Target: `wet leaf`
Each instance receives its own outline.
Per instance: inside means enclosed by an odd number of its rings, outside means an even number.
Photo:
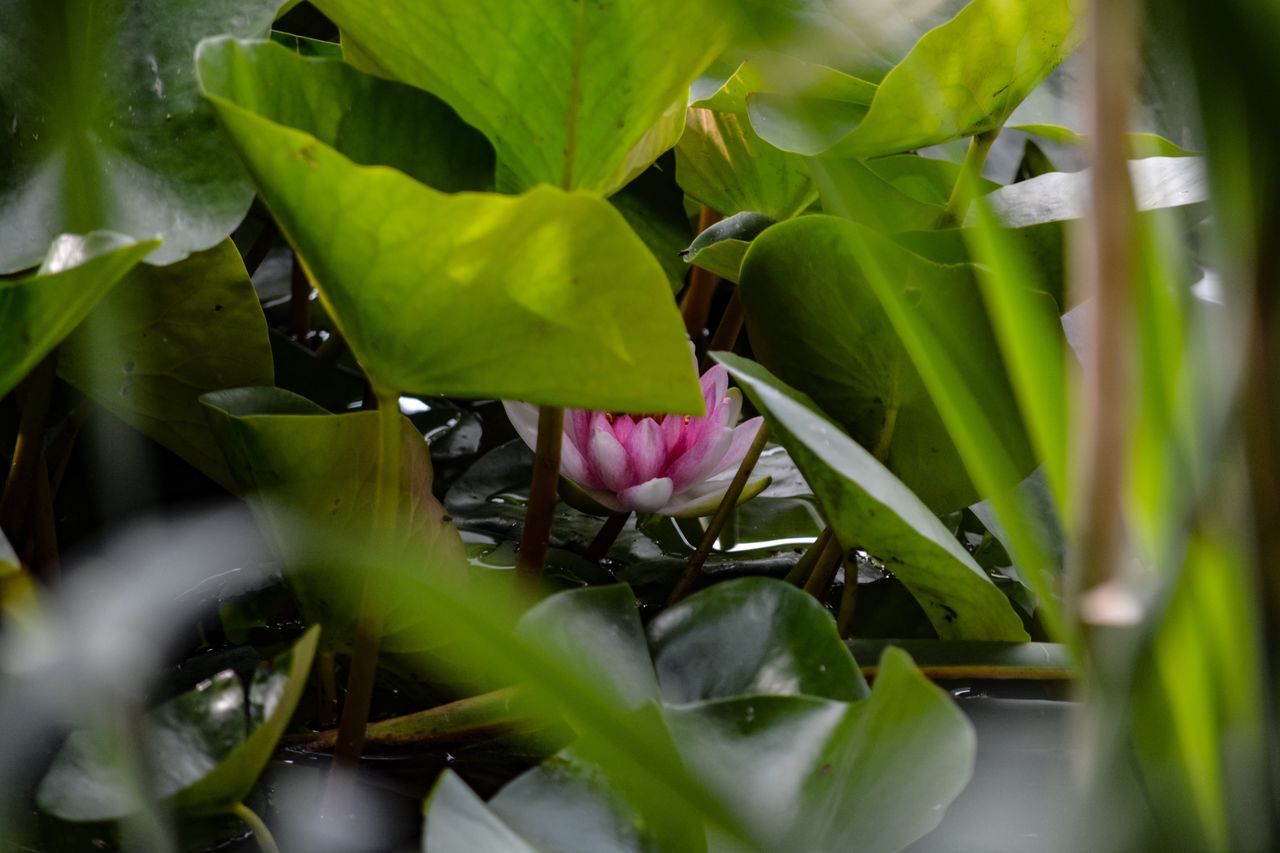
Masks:
[[[828,520],[845,548],[862,548],[886,564],[920,602],[939,636],[945,639],[1024,641],[1029,638],[1011,604],[931,510],[904,484],[816,409],[812,402],[755,363],[726,353],[716,355],[764,415],[818,496]]]
[[[91,313],[59,351],[58,371],[62,378],[223,485],[231,488],[231,474],[211,433],[199,395],[221,389],[273,383],[273,367],[266,323],[256,294],[235,245],[229,240],[168,267],[137,267]]]
[[[159,243],[155,241],[135,242],[119,235],[100,232],[86,235],[62,235],[55,239],[40,270],[28,277],[0,281],[0,397],[4,396],[67,335],[71,333],[97,302]]]
[[[150,712],[141,725],[157,795],[170,801],[177,808],[196,813],[222,812],[248,795],[284,731],[303,693],[319,636],[319,627],[313,627],[287,652],[257,669],[246,687],[234,670],[225,670]],[[70,736],[40,784],[36,800],[43,811],[69,821],[113,820],[130,815],[141,809],[140,794],[131,786],[121,768],[123,745],[107,730],[80,730]]]
[[[4,119],[0,140],[0,274],[37,265],[55,234],[110,230],[139,239],[163,238],[148,261],[167,264],[217,244],[233,230],[250,206],[253,190],[197,89],[191,53],[199,39],[221,33],[265,36],[280,0],[212,0],[195,5],[154,0],[86,4],[62,1],[18,0],[0,5],[0,113]]]
[[[358,65],[439,95],[491,140],[498,154],[501,188],[521,192],[542,183],[608,194],[625,184],[678,139],[689,84],[726,46],[731,24],[726,7],[711,0],[606,0],[592,3],[539,0],[517,4],[491,0],[460,5],[446,0],[435,0],[392,6],[368,0],[319,0],[314,4],[342,29],[345,53]]]
[[[600,198],[541,186],[520,197],[467,193],[445,195],[388,168],[359,166],[313,134],[323,130],[309,125],[304,131],[278,124],[245,108],[270,78],[244,73],[227,80],[219,69],[249,61],[253,47],[224,41],[204,44],[199,59],[208,93],[267,202],[303,260],[326,305],[362,365],[383,385],[407,392],[526,400],[530,402],[612,410],[700,412],[702,405],[681,322],[663,271],[617,211]]]

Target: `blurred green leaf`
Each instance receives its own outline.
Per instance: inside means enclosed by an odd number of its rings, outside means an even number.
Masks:
[[[1129,149],[1129,157],[1136,159],[1152,157],[1176,157],[1197,156],[1197,152],[1186,149],[1155,133],[1134,132],[1126,134],[1126,139]],[[1087,137],[1060,125],[1041,124],[1010,125],[1008,129],[1020,131],[1060,144],[1076,147],[1085,147],[1089,141]]]
[[[742,260],[752,240],[775,222],[773,218],[754,212],[741,212],[715,223],[699,234],[682,254],[686,263],[701,267],[725,279],[736,283],[740,280]]]
[[[678,293],[685,283],[687,268],[680,255],[691,239],[693,229],[684,206],[685,195],[675,180],[674,158],[665,156],[608,199],[648,248],[665,272],[673,293]]]
[[[937,265],[855,224],[832,216],[808,216],[772,227],[753,242],[744,262],[740,289],[752,346],[759,360],[785,382],[806,393],[853,438],[872,452],[931,508],[941,513],[964,507],[979,498],[947,430],[893,324],[889,323],[873,287],[859,240],[873,241],[891,268],[895,289],[910,303],[912,315],[928,325],[954,366],[977,390],[982,409],[989,415],[1014,468],[1010,486],[1031,470],[1034,460],[971,267]]]
[[[823,101],[821,111],[804,107],[805,99],[753,94],[749,99],[753,128],[767,141],[785,150],[813,156],[829,150],[842,156],[865,158],[920,148],[998,128],[1030,92],[1076,47],[1080,40],[1079,0],[973,0],[948,22],[926,33],[904,58],[882,79],[868,108],[850,104],[841,109],[838,101]]]
[[[142,727],[156,794],[171,801],[175,807],[194,813],[220,813],[247,797],[288,724],[305,687],[319,636],[319,626],[311,628],[291,649],[255,671],[247,687],[234,670],[224,670],[191,690],[161,705],[147,715]],[[39,786],[36,800],[43,811],[69,821],[98,821],[122,818],[137,812],[143,804],[120,770],[122,744],[107,730],[81,730],[71,734]]]
[[[680,185],[688,195],[725,217],[751,210],[779,220],[789,218],[803,211],[816,196],[812,181],[802,158],[781,151],[763,142],[750,127],[745,115],[690,108],[684,131],[675,149],[677,175]]]
[[[58,356],[58,374],[99,403],[230,489],[232,477],[211,432],[198,395],[227,388],[273,384],[273,366],[266,324],[256,294],[235,245],[229,240],[168,267],[138,267],[98,305],[65,343]]]
[[[359,166],[312,135],[273,122],[239,105],[271,79],[245,74],[236,76],[234,90],[207,89],[220,117],[356,356],[378,382],[401,391],[526,400],[537,403],[612,410],[699,412],[702,406],[681,323],[663,272],[617,211],[599,198],[542,187],[518,197],[465,193],[447,196],[388,168]],[[248,47],[223,40],[204,44],[198,61],[208,87],[224,79],[218,68],[245,60]]]
[[[309,533],[314,525],[322,525],[330,534],[361,542],[370,530],[377,461],[377,412],[369,411],[333,415],[301,397],[277,388],[245,388],[210,393],[201,398],[238,490],[248,498],[260,522],[290,566],[288,578],[307,619],[325,625],[327,642],[343,648],[350,642],[365,579],[336,565],[334,560],[318,553]],[[432,471],[425,441],[409,421],[403,417],[399,499],[401,541],[382,544],[423,572],[461,575],[466,565],[461,540],[431,492]],[[415,646],[403,647],[394,637],[422,619],[415,601],[391,598],[387,601],[384,647],[388,652],[419,651]]]
[[[191,53],[199,39],[213,34],[266,35],[280,0],[211,0],[195,7],[156,0],[96,3],[13,0],[0,6],[0,111],[6,126],[0,134],[0,181],[5,201],[0,207],[0,274],[35,266],[56,234],[111,230],[137,239],[164,238],[149,260],[166,264],[217,244],[233,230],[249,208],[253,191],[197,91]]]
[[[928,507],[874,457],[818,412],[812,403],[755,363],[726,353],[717,353],[717,357],[765,416],[821,501],[828,520],[845,548],[862,548],[882,561],[916,596],[941,638],[947,639],[1022,641],[1028,638],[1020,620],[1005,597]]]
[[[0,397],[4,396],[88,315],[95,304],[159,243],[155,241],[136,242],[117,234],[99,232],[86,235],[62,235],[54,240],[39,271],[27,277],[0,281]]]
[[[392,6],[369,0],[315,0],[315,5],[342,29],[344,50],[356,64],[439,95],[492,141],[498,154],[500,188],[523,191],[542,183],[608,194],[622,186],[675,143],[683,123],[688,84],[726,47],[731,21],[721,4],[712,0],[607,0],[593,3],[538,0],[513,5],[502,0],[485,0],[464,5],[438,0]]]
[[[786,95],[800,93],[811,99],[866,106],[870,104],[876,91],[876,84],[826,66],[779,53],[763,53],[743,62],[727,78],[717,81],[714,89],[707,91],[705,85],[695,86],[691,107],[745,116],[749,109],[749,96],[762,94],[771,95]],[[704,77],[699,84],[708,82]]]
[[[663,612],[649,625],[648,638],[664,702],[675,705],[750,695],[811,695],[844,702],[865,698],[868,689],[847,649],[840,640],[829,612],[816,599],[793,586],[758,578],[719,583],[706,593],[694,596]]]
[[[809,163],[821,197],[824,212],[888,232],[927,230],[937,227],[943,216],[946,200],[939,204],[919,200],[902,191],[873,171],[869,164],[853,158],[810,158]]]

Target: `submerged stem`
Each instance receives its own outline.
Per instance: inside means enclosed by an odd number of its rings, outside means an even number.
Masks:
[[[251,830],[260,849],[265,853],[279,853],[279,848],[265,822],[252,810],[242,803],[237,802],[231,808],[231,813],[244,822]]]
[[[768,424],[762,424],[723,497],[685,571],[673,590],[667,602],[667,607],[675,604],[685,596],[696,580],[713,546],[731,513],[735,509],[749,477],[769,438]]]
[[[988,154],[1001,129],[998,127],[971,137],[970,144],[960,173],[944,211],[939,220],[939,227],[945,228],[958,226],[964,219],[973,196]]]
[[[542,406],[539,410],[538,434],[530,493],[515,568],[517,583],[532,594],[543,575],[557,493],[563,430],[564,409],[558,407]]]
[[[379,588],[366,577],[362,594],[346,694],[343,705],[335,754],[336,769],[355,769],[361,753],[375,678],[383,625],[384,605]],[[395,538],[399,515],[398,496],[400,474],[401,420],[397,394],[375,384],[374,392],[377,402],[377,465],[372,527],[372,543],[383,548]]]
[[[833,537],[828,541],[804,587],[805,591],[821,600],[834,578],[844,552],[837,538]]]
[[[787,574],[785,581],[799,587],[803,587],[817,561],[825,549],[833,534],[832,529],[828,526],[822,530],[818,537],[812,542],[806,551]]]

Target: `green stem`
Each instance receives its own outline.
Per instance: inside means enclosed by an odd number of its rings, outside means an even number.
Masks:
[[[237,802],[231,808],[231,813],[243,821],[251,830],[262,853],[280,853],[279,848],[266,824],[257,814],[242,803]]]
[[[696,581],[703,566],[730,515],[736,507],[747,482],[769,438],[768,424],[763,424],[742,460],[736,473],[724,495],[684,573],[670,595],[666,606],[674,605],[685,596]]]
[[[944,211],[939,220],[939,228],[955,227],[963,222],[984,164],[991,148],[1000,131],[999,127],[971,137],[970,144],[960,173]]]
[[[828,542],[804,586],[804,590],[820,600],[824,597],[826,591],[832,582],[843,555],[843,550],[837,538],[832,537]]]
[[[873,452],[874,457],[883,464],[887,464],[887,459],[896,428],[896,421],[900,405],[896,402],[885,409],[884,420],[882,428]]]
[[[538,436],[528,504],[515,569],[517,582],[524,592],[532,596],[541,580],[545,565],[557,494],[563,431],[564,410],[558,407],[542,406],[539,410]]]
[[[626,512],[611,515],[604,523],[588,547],[585,553],[585,558],[590,561],[597,562],[604,558],[624,528],[632,513]]]
[[[828,526],[822,530],[818,537],[810,545],[808,549],[787,574],[785,581],[799,587],[803,587],[817,561],[825,549],[833,534],[832,529]]]
[[[377,585],[366,576],[362,597],[335,755],[335,766],[339,769],[355,769],[361,753],[375,678],[382,631],[385,605]],[[377,463],[371,544],[380,549],[395,540],[399,517],[398,496],[400,476],[401,420],[397,394],[375,384],[374,393],[377,403]]]

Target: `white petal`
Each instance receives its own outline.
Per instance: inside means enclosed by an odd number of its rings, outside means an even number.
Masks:
[[[701,494],[695,494],[696,489],[691,489],[680,495],[679,499],[662,508],[661,514],[674,517],[689,518],[705,517],[714,514],[727,490],[730,479],[709,481],[703,485],[716,487]],[[748,481],[738,501],[738,506],[754,497],[768,487],[771,482],[771,477],[765,476]]]
[[[593,429],[588,450],[588,455],[593,471],[604,488],[614,492],[618,492],[628,487],[630,474],[627,454],[610,429]]]
[[[716,475],[738,466],[763,425],[763,417],[757,417],[749,420],[740,425],[733,430],[731,442],[717,466],[712,472],[712,476]]]
[[[512,425],[519,436],[530,449],[536,449],[539,413],[539,409],[537,405],[519,402],[503,401],[503,406]]]
[[[660,510],[671,499],[673,492],[673,484],[670,478],[662,477],[652,479],[640,484],[621,491],[618,495],[618,499],[627,509],[640,513],[651,513]]]

